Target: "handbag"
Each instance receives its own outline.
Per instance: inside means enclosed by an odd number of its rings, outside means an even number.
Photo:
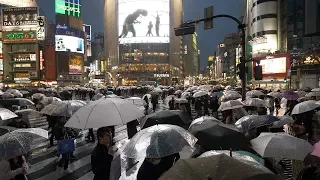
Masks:
[[[63,154],[68,153],[75,151],[75,144],[74,139],[68,138],[67,139],[59,140],[57,142],[57,151],[59,154]]]

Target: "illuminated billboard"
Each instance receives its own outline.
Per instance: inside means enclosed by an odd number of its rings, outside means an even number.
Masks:
[[[69,59],[69,73],[72,74],[81,74],[82,72],[82,56],[78,55],[71,55]]]
[[[80,0],[55,0],[55,12],[58,14],[69,15],[67,16],[81,17],[81,4]]]
[[[262,70],[263,74],[271,74],[286,73],[286,65],[287,61],[286,57],[278,57],[280,58],[266,59],[260,61],[260,65],[262,66]]]
[[[36,7],[37,5],[37,0],[0,0],[0,5],[4,5],[18,7]]]
[[[61,35],[56,35],[55,38],[55,47],[56,51],[65,52],[82,53],[83,55],[84,51],[84,39],[79,38],[77,37]]]
[[[118,0],[118,8],[119,42],[120,44],[135,43],[169,43],[170,40],[169,35],[170,28],[169,5],[170,0]]]
[[[10,27],[20,27],[24,26],[24,27],[28,26],[29,27],[37,27],[38,23],[38,8],[36,7],[23,7],[21,8],[6,8],[2,9],[2,18],[3,28]]]
[[[4,31],[3,33],[2,31],[3,41],[4,42],[6,43],[11,42],[20,42],[35,41],[37,40],[36,31]]]

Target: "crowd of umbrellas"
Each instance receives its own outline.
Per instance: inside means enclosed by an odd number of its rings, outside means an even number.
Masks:
[[[316,111],[320,106],[320,89],[301,91],[281,91],[269,92],[263,89],[247,90],[245,101],[242,101],[241,88],[223,87],[214,87],[207,85],[202,86],[182,87],[159,86],[125,87],[95,89],[80,87],[76,88],[66,87],[59,90],[52,88],[41,88],[34,94],[27,90],[8,89],[0,94],[4,100],[14,99],[19,101],[20,107],[26,107],[17,110],[0,108],[1,125],[0,130],[0,162],[20,155],[29,153],[33,148],[35,141],[43,138],[48,139],[48,132],[39,128],[16,129],[6,126],[11,120],[26,114],[25,122],[32,116],[60,116],[68,117],[65,127],[82,130],[107,126],[125,125],[130,122],[139,119],[141,130],[129,140],[117,144],[119,150],[118,154],[120,166],[123,170],[121,175],[125,180],[131,168],[136,168],[135,172],[130,174],[136,174],[144,158],[162,158],[177,153],[181,153],[187,146],[193,151],[189,158],[181,158],[167,171],[159,178],[164,180],[173,179],[177,180],[188,179],[193,180],[204,179],[286,179],[287,177],[266,165],[266,161],[277,162],[284,159],[293,162],[301,162],[306,168],[300,168],[298,174],[288,178],[305,179],[303,173],[309,165],[319,167],[317,163],[307,164],[305,158],[312,156],[313,162],[320,162],[320,144],[316,138],[311,139],[298,137],[287,133],[284,129],[292,126],[297,120],[293,117]],[[227,123],[218,117],[204,116],[193,119],[180,110],[162,110],[146,116],[143,111],[145,96],[149,99],[153,96],[159,96],[163,94],[167,97],[165,102],[174,97],[176,103],[184,104],[190,103],[190,99],[199,99],[203,97],[216,98],[220,105],[218,111],[225,119],[225,116],[233,119],[234,123]],[[81,100],[64,99],[63,95],[75,94],[75,91],[94,92],[92,98]],[[43,105],[40,112],[36,111],[38,102]],[[130,166],[129,159],[133,159],[136,163]],[[264,114],[258,113],[260,109],[266,109]],[[318,123],[313,119],[306,119],[314,123]],[[292,102],[296,102],[293,107]],[[283,109],[284,113],[279,112]],[[289,108],[290,112],[286,113]]]

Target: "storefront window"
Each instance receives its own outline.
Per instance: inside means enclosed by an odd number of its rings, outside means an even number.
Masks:
[[[33,44],[13,44],[9,45],[9,52],[13,53],[20,52],[35,52],[35,45]]]

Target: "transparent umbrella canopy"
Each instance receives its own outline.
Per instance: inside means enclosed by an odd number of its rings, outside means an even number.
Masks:
[[[139,132],[132,138],[124,149],[124,153],[127,157],[132,158],[139,158],[143,157],[152,158],[159,158],[178,153],[186,146],[190,146],[193,148],[197,140],[193,135],[184,129],[180,127],[172,125],[156,125],[151,127],[144,129]]]
[[[34,140],[41,138],[45,138],[48,139],[48,131],[38,128],[29,128],[27,129],[18,129],[0,136],[0,161],[5,160],[7,160],[20,155],[28,153],[31,150]]]

